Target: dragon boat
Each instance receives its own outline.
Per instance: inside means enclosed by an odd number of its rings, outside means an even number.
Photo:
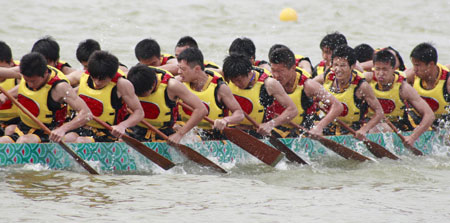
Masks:
[[[117,142],[113,143],[97,143],[69,144],[72,149],[81,157],[102,173],[135,173],[146,172],[158,169],[162,169],[150,161],[123,142]],[[30,164],[40,164],[52,169],[82,169],[77,164],[58,144],[52,143],[44,143],[40,144],[0,144],[0,166],[5,167],[5,166]],[[262,163],[244,150],[229,141],[204,141],[201,142],[186,144],[201,154],[220,165],[226,165],[228,163]],[[279,139],[287,146],[300,156],[308,160],[313,162],[323,156],[336,156],[338,155],[314,140],[304,137],[292,138]],[[426,131],[417,141],[415,146],[424,153],[425,156],[433,153],[432,149],[448,143],[448,135],[441,131]],[[398,136],[393,133],[379,133],[377,134],[368,134],[367,138],[385,147],[393,153],[400,156],[411,154],[404,146]],[[146,142],[145,145],[172,161],[176,163],[182,163],[186,160],[173,148],[163,142]],[[341,136],[328,136],[326,137],[346,146],[362,154],[373,158],[361,141],[355,139],[349,135],[343,135]],[[263,140],[265,143],[270,144],[267,140]],[[407,135],[410,133],[403,133]]]

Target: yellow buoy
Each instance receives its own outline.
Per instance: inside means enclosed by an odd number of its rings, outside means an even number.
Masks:
[[[280,20],[283,21],[297,21],[298,17],[297,13],[294,9],[290,8],[285,8],[281,11],[280,16]]]

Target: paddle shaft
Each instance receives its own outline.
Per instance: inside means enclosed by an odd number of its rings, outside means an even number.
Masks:
[[[45,133],[50,135],[51,134],[51,130],[38,119],[27,109],[20,103],[11,95],[4,88],[0,87],[0,91],[7,96],[9,100],[10,100],[20,109],[36,123]],[[57,143],[69,154],[69,155],[73,157],[77,163],[78,163],[84,168],[91,174],[99,175],[98,174],[98,172],[94,169],[79,156],[65,143],[61,141]]]
[[[121,138],[129,145],[147,158],[162,168],[166,170],[167,170],[171,168],[176,165],[175,164],[163,156],[149,148],[145,145],[137,140],[125,134],[123,134]],[[111,131],[114,129],[107,123],[95,116],[93,116],[93,119],[98,123],[108,130]]]
[[[269,137],[269,142],[278,149],[284,153],[285,153],[287,159],[292,162],[296,162],[300,164],[307,164],[305,165],[309,164],[305,161],[288,147],[272,134]],[[245,116],[245,118],[251,122],[256,128],[259,128],[260,126],[254,119],[247,114],[248,113],[243,112]]]
[[[284,155],[278,150],[260,141],[256,138],[246,133],[239,129],[235,128],[231,128],[225,127],[223,132],[229,140],[257,158],[268,165],[274,166],[282,159]],[[188,105],[180,101],[180,105],[185,108],[192,111],[193,109]],[[213,125],[214,121],[208,117],[204,115],[204,119]]]
[[[414,155],[421,156],[424,154],[414,146],[412,146],[406,143],[406,140],[404,136],[399,133],[399,131],[388,118],[385,118],[385,121],[396,134],[401,140],[405,147],[409,149]]]
[[[319,135],[309,133],[309,131],[305,128],[299,125],[292,122],[290,122],[291,125],[298,129],[303,131],[307,137],[318,141],[326,147],[338,154],[346,159],[351,159],[363,162],[364,161],[370,160],[369,158],[359,153],[348,148],[347,147],[336,142]]]
[[[375,156],[379,158],[387,157],[394,160],[398,160],[399,158],[395,155],[382,146],[372,141],[371,141],[364,136],[363,137],[363,142],[367,147],[370,152]],[[355,130],[350,127],[345,123],[337,118],[336,117],[336,122],[347,130],[354,136],[356,137],[357,134]],[[324,112],[326,112],[323,108],[319,108]]]
[[[201,165],[211,167],[218,171],[223,173],[227,173],[227,171],[222,168],[218,165],[208,159],[196,151],[189,147],[181,144],[174,144],[173,146],[176,148],[188,158],[193,161]],[[164,139],[168,141],[169,137],[158,129],[149,123],[145,120],[141,120],[141,124],[142,123],[152,131],[154,132]],[[132,112],[129,108],[128,111],[131,115]]]

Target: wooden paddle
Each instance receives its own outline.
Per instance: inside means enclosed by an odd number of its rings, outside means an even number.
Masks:
[[[21,104],[11,95],[7,92],[4,88],[0,87],[0,91],[6,96],[18,107],[37,124],[38,124],[43,131],[47,134],[51,135],[51,130],[46,126]],[[65,143],[61,141],[62,142],[58,142],[58,143],[69,155],[73,157],[75,161],[85,169],[91,174],[93,174],[98,175],[99,173],[87,163],[77,154]]]
[[[355,151],[350,149],[345,146],[338,143],[334,141],[319,135],[309,133],[309,131],[303,127],[299,125],[292,122],[289,124],[300,130],[304,132],[306,136],[310,138],[318,141],[326,147],[338,154],[346,159],[351,159],[363,162],[364,161],[371,160],[371,159]]]
[[[167,170],[171,168],[176,165],[171,161],[166,158],[148,147],[141,142],[125,134],[123,134],[121,138],[128,145],[133,148],[147,158],[162,168],[166,170]],[[93,116],[94,120],[105,128],[110,131],[112,131],[112,127],[108,124],[97,117]]]
[[[227,138],[232,142],[240,147],[260,160],[268,165],[274,166],[282,159],[284,155],[279,151],[260,141],[256,138],[252,136],[247,134],[239,129],[225,127],[223,132]],[[180,105],[187,109],[192,111],[192,108],[188,105],[180,101]],[[215,122],[205,115],[204,119],[213,125]]]
[[[392,123],[388,118],[385,118],[385,121],[397,135],[401,140],[405,147],[409,149],[413,154],[417,156],[421,156],[424,155],[420,150],[413,146],[410,146],[410,145],[406,143],[406,140],[404,136],[399,133],[399,131]]]
[[[177,149],[189,159],[203,166],[206,166],[211,167],[218,171],[223,173],[227,173],[227,171],[222,168],[218,165],[208,159],[196,151],[185,145],[179,144],[172,145]],[[168,136],[166,135],[158,129],[143,119],[141,122],[142,123],[152,131],[154,132],[166,140],[168,139]],[[128,111],[131,115],[132,112],[129,108]]]
[[[269,142],[279,150],[284,153],[287,159],[292,162],[296,162],[300,164],[308,165],[309,164],[305,161],[293,151],[290,149],[283,143],[277,138],[272,134],[269,137]],[[257,128],[259,128],[260,125],[252,118],[246,113],[244,112],[245,117]]]
[[[363,142],[371,153],[378,158],[382,158],[387,157],[394,160],[398,160],[399,158],[388,150],[382,146],[368,139],[364,136],[363,141],[362,139]],[[342,121],[337,118],[336,119],[336,120],[339,124],[340,125],[346,129],[355,137],[357,132]],[[320,109],[324,112],[327,112],[322,108]]]

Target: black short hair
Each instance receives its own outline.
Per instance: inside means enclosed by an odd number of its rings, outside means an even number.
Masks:
[[[373,59],[374,55],[374,50],[370,45],[363,43],[358,45],[354,48],[355,51],[357,60],[362,63],[363,62],[369,61]]]
[[[92,54],[93,53],[98,50],[101,50],[100,43],[95,40],[91,39],[87,39],[81,42],[80,42],[76,51],[76,56],[79,62],[87,62],[89,58]]]
[[[181,47],[188,46],[189,48],[194,47],[194,48],[198,48],[198,45],[196,41],[193,37],[189,36],[183,36],[185,37],[181,37],[178,42],[177,41],[176,47]]]
[[[157,41],[153,39],[149,38],[141,40],[136,46],[135,49],[135,55],[138,60],[145,59],[149,59],[155,56],[158,58],[162,57],[161,56],[161,50],[159,45]]]
[[[204,58],[200,49],[190,47],[181,52],[177,59],[179,63],[180,62],[184,60],[185,60],[190,67],[192,68],[197,65],[199,65],[203,71],[204,69]]]
[[[289,48],[285,47],[281,47],[281,48],[276,49],[271,53],[269,57],[270,63],[275,64],[283,64],[289,69],[296,65],[295,55]]]
[[[400,54],[397,50],[390,46],[388,46],[387,49],[389,49],[393,51],[394,51],[395,55],[399,61],[399,68],[397,68],[401,71],[405,71],[406,69],[406,67],[402,58]]]
[[[89,71],[91,77],[103,80],[107,78],[114,78],[118,70],[119,66],[119,62],[117,57],[110,53],[106,51],[96,51],[89,57],[88,64],[88,73]]]
[[[322,49],[326,47],[333,51],[339,46],[342,45],[347,45],[347,41],[345,36],[342,34],[336,31],[336,32],[331,33],[324,36],[320,43],[320,49]]]
[[[332,56],[332,60],[333,62],[334,58],[343,58],[347,59],[349,66],[351,66],[355,64],[356,62],[356,55],[354,49],[347,45],[340,45],[333,51]]]
[[[395,66],[396,60],[394,55],[387,49],[383,49],[375,53],[374,57],[373,58],[373,63],[375,64],[376,62],[389,63],[393,69]]]
[[[268,58],[270,58],[271,53],[275,50],[281,48],[288,48],[288,47],[282,44],[274,44],[269,50],[268,54]]]
[[[251,39],[244,37],[242,38],[236,38],[231,44],[229,48],[229,54],[239,54],[249,57],[247,58],[251,58],[255,59],[256,48],[255,45]]]
[[[229,81],[233,78],[243,76],[247,76],[250,71],[251,73],[252,67],[252,66],[251,62],[247,56],[240,54],[232,54],[228,56],[224,59],[223,69],[224,77],[225,81]]]
[[[4,41],[0,41],[0,61],[6,62],[8,63],[12,62],[12,52],[10,47]]]
[[[416,46],[412,51],[410,57],[415,59],[426,63],[427,64],[431,62],[433,62],[436,64],[438,60],[438,56],[437,51],[434,46],[430,43],[428,43],[424,42]]]
[[[60,48],[58,44],[54,38],[50,36],[45,36],[34,43],[34,44],[31,51],[40,53],[49,61],[58,61],[60,56],[59,54],[60,50]]]
[[[133,85],[135,90],[135,94],[139,96],[141,96],[146,92],[152,89],[153,86],[156,81],[156,73],[155,69],[142,64],[138,64],[134,66],[128,71],[127,78]]]
[[[35,76],[44,77],[45,73],[48,69],[47,65],[47,61],[43,55],[37,52],[32,52],[25,55],[21,58],[20,64],[20,68],[21,72],[24,76],[31,77]]]

